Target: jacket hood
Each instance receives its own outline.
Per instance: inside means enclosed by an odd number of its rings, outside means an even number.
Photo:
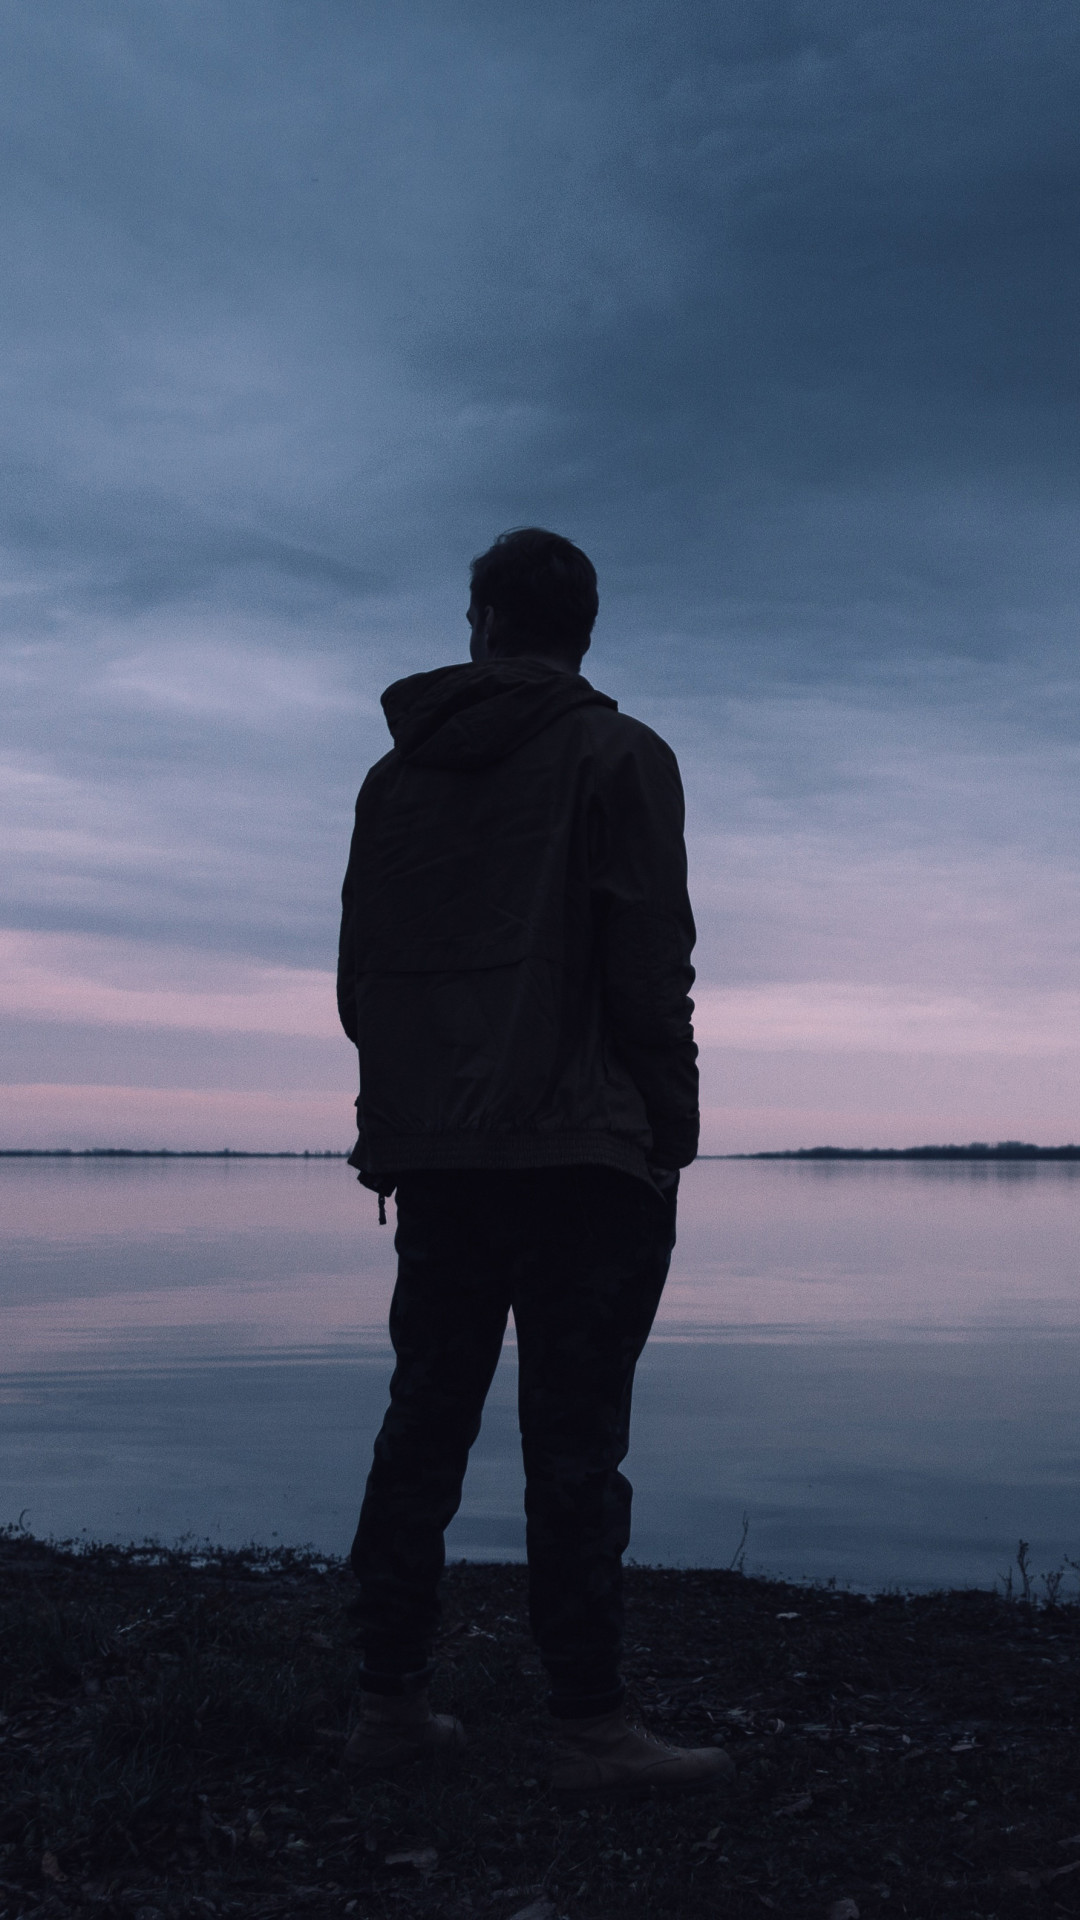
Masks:
[[[413,765],[460,770],[478,769],[496,763],[571,709],[588,704],[616,708],[617,702],[596,690],[581,676],[532,659],[507,659],[453,665],[401,679],[386,689],[381,700],[392,737],[399,754]]]

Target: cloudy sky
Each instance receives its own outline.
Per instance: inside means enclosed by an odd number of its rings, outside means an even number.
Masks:
[[[377,697],[389,679],[464,656],[467,560],[505,526],[538,521],[576,537],[598,564],[602,604],[588,674],[673,742],[685,771],[698,948],[706,1148],[1080,1136],[1080,788],[1078,784],[1080,533],[1080,16],[1072,0],[710,0],[460,0],[452,7],[416,0],[10,0],[3,18],[0,776],[6,853],[0,938],[5,1086],[0,1145],[349,1146],[355,1058],[336,1029],[330,976],[352,801],[365,768],[388,745]]]

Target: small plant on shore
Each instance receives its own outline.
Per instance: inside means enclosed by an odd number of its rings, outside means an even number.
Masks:
[[[1061,1592],[1067,1569],[1080,1575],[1080,1563],[1066,1555],[1059,1566],[1038,1576],[1044,1591],[1040,1599],[1030,1563],[1030,1543],[1020,1538],[1015,1557],[1016,1578],[1011,1565],[999,1579],[1002,1595],[1007,1602],[1053,1610],[1067,1603]],[[1078,1600],[1080,1600],[1080,1581],[1078,1581]]]
[[[741,1574],[745,1573],[745,1559],[749,1528],[749,1516],[745,1510],[742,1516],[742,1528],[740,1538],[727,1570]]]

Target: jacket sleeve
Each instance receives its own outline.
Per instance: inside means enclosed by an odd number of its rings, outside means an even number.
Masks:
[[[346,1035],[357,1045],[359,1031],[356,986],[363,917],[371,912],[371,889],[370,860],[365,858],[378,828],[381,802],[386,789],[386,774],[396,758],[391,751],[368,771],[357,798],[349,858],[342,890],[342,915],[339,938],[337,977],[337,995],[339,1016]]]
[[[356,946],[359,881],[359,857],[362,833],[361,810],[364,794],[363,788],[356,804],[356,813],[348,863],[342,891],[342,914],[339,940],[337,974],[337,1001],[340,1020],[346,1034],[354,1044],[358,1044],[358,1023],[356,993]]]
[[[354,829],[342,895],[342,927],[338,941],[338,1017],[355,1047],[357,1042],[356,997],[356,847],[359,824]]]
[[[658,737],[643,727],[598,781],[594,836],[593,889],[599,924],[606,1013],[612,1044],[643,1098],[653,1139],[650,1161],[660,1167],[674,1169],[688,1165],[696,1156],[699,1131],[697,1052],[693,1037],[690,989],[694,979],[691,957],[696,935],[687,889],[683,794],[676,757]]]

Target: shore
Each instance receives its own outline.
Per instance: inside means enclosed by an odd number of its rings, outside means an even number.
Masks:
[[[523,1568],[458,1564],[448,1570],[437,1706],[466,1720],[471,1741],[462,1761],[432,1775],[415,1769],[376,1786],[351,1780],[339,1763],[355,1700],[346,1572],[304,1554],[187,1553],[101,1547],[75,1552],[10,1532],[0,1536],[0,1915],[94,1916],[94,1920],[308,1916],[558,1920],[689,1920],[689,1916],[964,1919],[1080,1913],[1080,1608],[974,1592],[874,1598],[711,1571],[628,1569],[627,1673],[635,1708],[654,1730],[688,1745],[722,1740],[739,1767],[735,1790],[688,1801],[562,1812],[547,1795],[543,1684],[527,1632]]]

